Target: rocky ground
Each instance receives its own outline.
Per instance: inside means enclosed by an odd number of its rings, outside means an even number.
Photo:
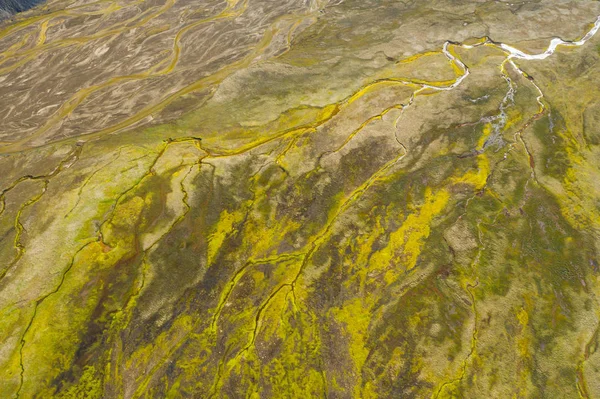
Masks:
[[[302,398],[306,397],[355,398],[593,398],[600,397],[600,184],[600,36],[600,1],[499,1],[281,0],[100,0],[52,1],[0,24],[0,392],[1,398]],[[564,41],[552,50],[553,37]]]

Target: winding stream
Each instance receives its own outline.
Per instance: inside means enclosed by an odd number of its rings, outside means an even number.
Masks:
[[[501,43],[499,45],[502,49],[509,53],[508,59],[540,60],[545,59],[554,53],[558,46],[582,46],[597,33],[600,28],[600,16],[598,16],[592,28],[586,34],[583,38],[577,41],[567,41],[557,38],[552,39],[548,48],[543,53],[537,54],[527,54],[507,44]]]

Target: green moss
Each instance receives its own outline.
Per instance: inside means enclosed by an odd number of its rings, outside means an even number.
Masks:
[[[99,376],[94,366],[85,366],[83,372],[77,383],[73,384],[62,390],[62,392],[55,396],[60,399],[99,399],[103,397],[102,380],[102,376]]]

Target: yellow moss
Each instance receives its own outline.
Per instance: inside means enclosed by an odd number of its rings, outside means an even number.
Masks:
[[[338,109],[337,104],[331,104],[322,108],[312,107],[301,107],[290,110],[283,114],[274,122],[267,127],[267,130],[272,132],[271,136],[273,132],[284,131],[305,126],[319,124],[326,120],[330,119]]]
[[[517,314],[517,318],[522,328],[522,331],[520,335],[517,339],[517,347],[519,355],[524,358],[528,358],[530,355],[529,350],[530,340],[529,335],[527,329],[529,321],[529,316],[527,312],[523,307]]]
[[[463,69],[456,61],[450,61],[449,59],[452,69],[456,75],[458,77],[463,75],[465,71]],[[461,58],[457,55],[457,54],[454,46],[448,46],[447,51],[453,56],[459,59]]]
[[[251,274],[251,276],[254,281],[255,285],[259,285],[263,282],[265,281],[265,276],[263,272],[255,270],[253,270]]]
[[[372,382],[368,381],[365,385],[362,390],[362,398],[367,399],[376,399],[380,397],[377,393],[375,386]]]
[[[529,319],[528,313],[526,312],[524,308],[521,308],[517,315],[517,319],[518,319],[520,324],[524,327],[527,326]]]
[[[596,187],[598,164],[594,162],[597,157],[590,153],[589,161],[582,152],[580,145],[571,131],[568,129],[563,131],[559,130],[554,132],[563,139],[565,144],[563,148],[565,154],[568,160],[569,167],[565,172],[561,181],[562,185],[559,191],[554,193],[559,201],[562,215],[573,227],[580,230],[588,229],[593,225],[600,226],[600,216],[595,199],[600,193]]]
[[[522,121],[522,114],[517,109],[513,108],[509,108],[506,112],[507,112],[507,119],[505,124],[504,125],[503,130],[506,131],[517,124],[518,123]]]
[[[96,369],[92,366],[85,366],[83,374],[77,383],[68,388],[60,394],[55,397],[59,399],[99,399],[103,397],[102,380],[96,376]]]
[[[532,343],[532,333],[529,328],[529,314],[525,308],[522,308],[517,312],[516,317],[521,327],[521,331],[515,338],[516,349],[518,357],[521,359],[519,366],[517,369],[518,387],[519,397],[526,396],[526,394],[531,388],[531,383],[530,379],[531,375],[531,370],[529,367],[531,356],[530,348]]]
[[[411,63],[422,58],[434,56],[441,56],[443,53],[440,51],[427,51],[425,52],[416,54],[403,59],[398,62],[398,64],[404,64]]]
[[[373,246],[376,240],[384,234],[385,234],[385,230],[381,222],[381,217],[378,217],[374,222],[373,230],[368,234],[363,235],[356,238],[355,249],[353,252],[357,254],[354,264],[355,273],[351,280],[352,281],[358,278],[361,289],[365,289],[367,276],[369,272],[368,264],[373,250]]]
[[[377,387],[381,387],[387,385],[387,382],[391,376],[397,375],[403,368],[407,359],[405,355],[405,352],[401,346],[395,346],[389,359],[389,360],[374,377],[373,380],[365,381],[360,397],[363,398],[370,398],[375,399],[384,396],[378,391]]]
[[[430,226],[434,218],[440,214],[447,204],[450,197],[449,193],[445,190],[441,190],[434,194],[430,188],[426,188],[424,204],[414,212],[409,215],[399,229],[390,234],[389,242],[387,246],[373,255],[370,262],[378,269],[380,268],[385,269],[392,263],[399,263],[403,265],[402,269],[394,267],[387,269],[385,276],[386,283],[389,284],[396,280],[397,276],[405,271],[413,269],[416,264],[425,240],[430,235]]]
[[[492,127],[491,123],[488,123],[484,125],[483,129],[482,134],[479,139],[477,145],[477,150],[479,151],[483,150],[485,143],[491,134],[492,131]]]
[[[277,252],[277,248],[284,240],[289,233],[296,230],[302,226],[302,224],[286,217],[277,220],[269,221],[254,218],[247,221],[244,231],[245,245],[251,249],[253,258],[262,258],[270,256]]]
[[[360,371],[368,355],[369,351],[365,344],[365,339],[367,335],[369,326],[371,319],[371,311],[369,306],[360,298],[356,298],[344,303],[344,307],[332,309],[332,313],[336,321],[345,324],[345,332],[350,342],[349,347],[350,355],[354,363],[356,373],[360,376]],[[360,388],[360,384],[356,383],[356,389]]]
[[[227,210],[223,210],[220,215],[219,220],[213,233],[208,237],[207,260],[208,265],[212,264],[218,252],[226,238],[234,231],[233,226],[243,220],[244,214],[240,211],[235,211],[231,213]]]
[[[36,316],[26,337],[27,344],[23,350],[23,362],[27,365],[34,365],[39,372],[29,379],[29,384],[23,388],[24,394],[32,389],[50,385],[51,379],[68,369],[77,348],[81,341],[81,330],[91,315],[100,298],[100,294],[104,287],[100,284],[90,288],[86,294],[85,301],[76,306],[73,303],[73,298],[84,290],[85,284],[99,272],[112,267],[131,250],[124,241],[118,240],[114,248],[107,251],[107,247],[103,243],[92,241],[78,255],[74,260],[70,272],[66,274],[59,291],[47,297],[37,308]],[[36,378],[47,378],[43,381]]]
[[[276,294],[276,295],[272,297],[267,306],[263,311],[261,319],[257,326],[256,325],[257,333],[261,333],[261,340],[268,341],[275,338],[275,336],[281,339],[287,338],[285,332],[282,328],[282,321],[281,316],[288,307],[288,295],[289,289],[283,289]]]
[[[317,120],[320,121],[327,120],[332,117],[337,110],[338,106],[334,104],[333,104],[325,106],[318,115]]]
[[[118,210],[114,214],[113,218],[110,220],[110,224],[116,226],[130,227],[135,224],[138,220],[140,214],[144,206],[148,204],[148,201],[144,198],[136,196],[125,202],[118,205]]]
[[[462,176],[452,178],[452,182],[457,183],[465,183],[473,185],[475,189],[482,189],[485,185],[490,172],[490,165],[489,160],[484,151],[477,156],[477,170],[475,171],[471,170]],[[491,134],[492,128],[491,124],[487,123],[484,127],[482,136],[478,139],[477,150],[482,151],[485,143]]]
[[[126,364],[126,368],[139,368],[149,363],[149,360],[154,357],[155,358],[167,351],[180,333],[190,331],[193,323],[191,316],[183,315],[176,319],[172,326],[169,330],[162,333],[154,339],[154,341],[148,344],[140,346],[133,352]]]
[[[166,391],[166,395],[165,395],[167,399],[171,399],[180,398],[184,396],[181,394],[180,381],[178,380],[173,384],[172,384],[170,388]]]
[[[477,170],[475,171],[471,170],[462,176],[457,178],[453,178],[454,183],[467,183],[472,185],[475,189],[479,190],[485,187],[486,182],[488,177],[490,173],[490,162],[487,156],[483,153],[477,156]]]
[[[393,81],[389,81],[380,81],[373,83],[371,83],[363,87],[351,96],[347,101],[348,105],[356,101],[361,98],[367,94],[382,88],[393,86],[397,86],[403,83]]]
[[[151,369],[147,369],[148,365],[153,365],[156,367],[164,366],[164,361],[184,342],[181,338],[188,335],[193,328],[195,322],[194,318],[188,315],[182,315],[175,320],[169,330],[161,333],[153,342],[137,347],[136,349],[125,362],[125,369],[135,371],[129,375],[137,375],[135,397],[139,394],[146,391],[150,378],[154,374]],[[210,346],[206,345],[205,351],[210,354]],[[198,361],[203,360],[201,357]]]

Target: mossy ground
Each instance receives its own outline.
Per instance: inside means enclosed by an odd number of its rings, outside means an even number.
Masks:
[[[502,63],[506,56],[491,42],[467,49],[454,44],[450,52],[468,65],[470,75],[458,87],[444,91],[465,71],[437,48],[404,54],[378,45],[397,40],[403,25],[389,15],[401,15],[419,27],[419,8],[404,14],[365,2],[348,1],[326,9],[325,17],[295,21],[305,30],[279,38],[289,46],[265,63],[247,64],[206,97],[189,97],[157,112],[157,123],[83,141],[67,139],[1,157],[0,188],[0,304],[0,396],[77,398],[344,397],[370,398],[593,397],[600,395],[598,343],[600,265],[599,97],[594,85],[600,80],[598,37],[579,49],[559,52],[547,60],[519,64],[534,80]],[[386,22],[372,32],[360,28],[357,20],[366,16]],[[543,91],[542,112],[535,83]],[[178,106],[179,117],[164,122]]]

